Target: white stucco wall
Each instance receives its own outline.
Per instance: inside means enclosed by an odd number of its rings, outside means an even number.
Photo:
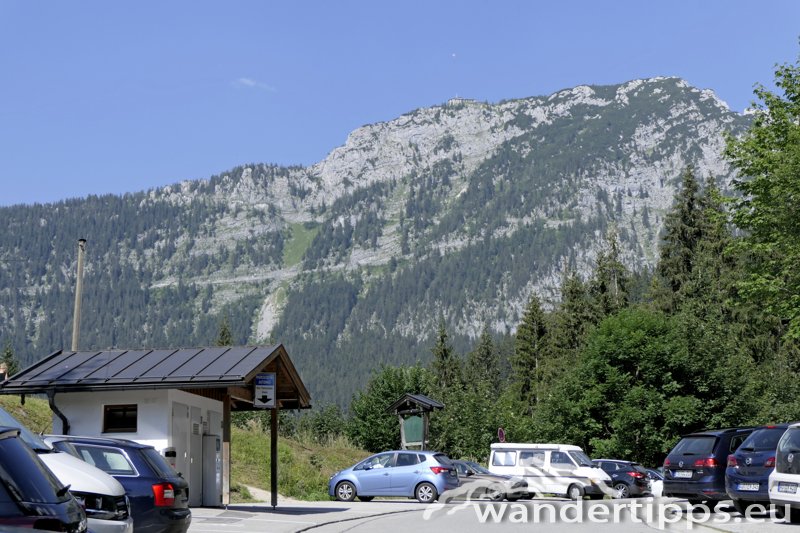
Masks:
[[[141,390],[102,392],[60,393],[55,396],[55,404],[67,418],[70,425],[70,435],[105,436],[128,439],[153,446],[160,451],[172,444],[171,426],[172,406],[173,402],[178,402],[191,407],[200,407],[203,420],[209,422],[208,434],[222,435],[222,402],[173,389],[162,390]],[[103,433],[103,409],[105,405],[117,405],[120,404],[137,404],[137,433]],[[60,418],[53,414],[53,433],[63,433],[62,423]]]

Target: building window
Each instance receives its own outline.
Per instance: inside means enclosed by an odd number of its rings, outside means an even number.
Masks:
[[[125,433],[137,431],[137,404],[127,404],[125,405],[104,405],[103,428],[103,433]]]

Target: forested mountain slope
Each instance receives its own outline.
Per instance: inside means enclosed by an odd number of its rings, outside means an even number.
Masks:
[[[78,237],[87,239],[80,348],[212,345],[226,316],[236,343],[259,343],[272,339],[285,344],[317,403],[335,401],[345,405],[373,369],[383,363],[427,362],[438,321],[443,318],[457,346],[464,349],[487,324],[497,334],[513,333],[530,295],[535,291],[547,302],[557,302],[561,276],[567,266],[588,273],[610,227],[618,234],[626,266],[638,272],[655,264],[659,232],[682,170],[692,164],[699,179],[714,179],[725,191],[733,176],[721,155],[726,131],[737,135],[748,125],[748,118],[730,111],[711,91],[697,90],[678,78],[657,78],[610,86],[582,86],[548,95],[491,104],[459,99],[357,129],[322,161],[307,168],[248,163],[222,175],[119,196],[95,196],[44,205],[19,205],[0,209],[0,342],[9,342],[23,365],[70,345]]]

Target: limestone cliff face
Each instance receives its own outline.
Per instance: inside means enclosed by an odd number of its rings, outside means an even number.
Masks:
[[[243,234],[285,230],[302,223],[352,228],[369,219],[380,225],[372,242],[349,242],[344,253],[324,255],[310,267],[312,271],[355,271],[396,262],[407,263],[432,252],[455,253],[488,231],[499,239],[539,223],[551,228],[574,224],[576,220],[602,219],[624,233],[624,259],[633,270],[653,266],[657,256],[658,234],[674,194],[678,176],[690,164],[700,179],[714,178],[724,190],[733,176],[722,156],[725,132],[740,132],[748,120],[732,111],[709,90],[698,90],[677,78],[655,78],[602,87],[579,86],[544,97],[534,97],[492,104],[457,98],[438,106],[416,110],[390,121],[367,125],[352,132],[344,145],[333,149],[325,159],[309,167],[246,166],[204,182],[188,182],[151,191],[149,199],[189,204],[198,200],[226,204],[226,214],[215,221],[207,236],[194,242],[198,250],[233,246]],[[310,262],[290,264],[247,265],[212,280],[219,288],[249,280],[266,280],[271,283],[255,331],[258,338],[266,336],[280,315],[282,302],[272,292],[291,284],[297,275],[309,269]],[[533,290],[555,302],[561,269],[556,260],[551,267],[532,271],[526,287],[500,288],[494,302],[478,298],[471,304],[484,318],[460,322],[463,332],[474,336],[482,320],[500,305],[520,311]],[[491,174],[492,200],[514,188],[539,189],[533,202],[526,197],[485,206],[500,223],[480,228],[482,218],[466,214],[463,226],[436,227],[455,211],[466,209],[480,175]],[[571,248],[569,255],[584,276],[589,273],[607,227],[597,223],[591,238]],[[424,227],[407,228],[415,206],[413,195],[424,188],[433,198],[433,208]],[[498,330],[514,329],[518,313],[512,313],[508,320],[492,321]],[[163,276],[155,285],[176,283],[176,276]],[[414,319],[400,329],[419,329]],[[439,301],[435,305],[440,311],[449,304]],[[383,184],[381,191],[364,192]],[[516,157],[522,164],[508,163]]]

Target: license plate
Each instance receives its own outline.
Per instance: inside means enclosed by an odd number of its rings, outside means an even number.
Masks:
[[[687,478],[691,478],[693,474],[693,471],[687,470],[679,470],[675,472],[674,477],[677,478],[685,479]]]
[[[737,486],[737,490],[742,491],[758,491],[759,489],[759,483],[739,483]]]
[[[778,492],[783,493],[789,493],[793,494],[797,492],[798,483],[794,483],[778,482]]]

